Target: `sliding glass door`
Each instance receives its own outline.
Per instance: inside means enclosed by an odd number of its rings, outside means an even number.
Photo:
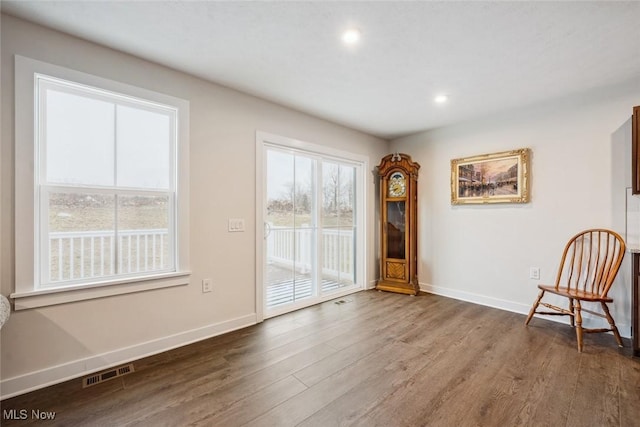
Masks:
[[[263,245],[262,270],[265,318],[320,302],[363,287],[363,271],[364,267],[361,211],[358,211],[363,204],[362,183],[362,164],[360,163],[276,144],[265,143],[262,148],[264,181],[262,214],[264,223]]]

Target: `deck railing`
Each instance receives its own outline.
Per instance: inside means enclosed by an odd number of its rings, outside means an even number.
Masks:
[[[119,230],[117,237],[118,245],[116,246],[116,237],[113,230],[93,231],[53,232],[49,233],[49,242],[50,264],[49,268],[50,280],[54,282],[105,276],[116,274],[124,274],[140,272],[163,270],[170,264],[169,260],[168,229],[147,229],[145,230]]]
[[[316,246],[312,240],[315,230],[309,228],[271,227],[267,240],[267,251],[268,255],[267,262],[280,266],[293,269],[304,274],[312,269],[312,253],[316,251]],[[353,229],[323,229],[321,234],[320,257],[323,277],[331,277],[336,279],[349,277],[353,278],[354,268],[354,234]]]
[[[162,270],[170,265],[168,233],[167,229],[149,229],[147,230],[120,230],[116,236],[113,230],[93,231],[49,232],[50,280],[54,282],[121,274]],[[268,263],[306,273],[312,269],[313,253],[317,250],[312,238],[315,231],[311,229],[296,229],[285,227],[272,227],[267,239],[268,251]],[[353,278],[354,268],[354,233],[352,229],[324,229],[321,234],[320,257],[323,277],[338,278]]]

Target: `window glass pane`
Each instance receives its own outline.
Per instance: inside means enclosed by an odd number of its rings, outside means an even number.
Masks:
[[[267,222],[274,228],[289,227],[293,227],[294,216],[293,211],[294,177],[294,155],[274,150],[267,151]]]
[[[65,93],[47,88],[46,94],[43,136],[46,149],[46,180],[51,183],[97,185],[114,185],[114,104],[73,94]]]
[[[293,192],[294,199],[295,221],[296,226],[301,227],[311,227],[315,225],[315,221],[312,214],[315,204],[315,181],[314,177],[315,173],[315,160],[305,157],[299,156],[295,156],[295,168]]]
[[[351,166],[340,165],[339,170],[338,207],[340,219],[339,226],[354,226],[355,224],[354,218],[355,208],[354,210],[355,202],[355,168]]]
[[[171,239],[169,235],[169,218],[170,200],[168,196],[118,196],[118,271],[123,274],[173,269],[174,263],[171,249]]]
[[[266,236],[267,266],[265,271],[267,287],[266,294],[267,306],[273,307],[295,301],[295,291],[294,287],[295,267],[294,262],[296,245],[295,240],[293,196],[294,182],[294,155],[276,150],[267,150],[266,201],[266,219],[267,223]]]
[[[322,224],[323,224],[321,240],[322,258],[322,290],[326,293],[354,284],[355,226],[354,216],[355,178],[355,167],[331,162],[324,162],[322,166],[323,192]]]
[[[355,169],[353,166],[324,162],[322,167],[323,171],[323,197],[322,222],[324,227],[349,227],[354,225],[355,187]]]
[[[294,191],[295,239],[294,246],[295,250],[294,261],[294,282],[293,286],[294,300],[298,301],[315,295],[313,275],[316,270],[316,243],[317,239],[315,207],[315,183],[316,161],[307,157],[295,155]]]
[[[49,248],[50,255],[48,264],[50,281],[56,282],[111,275],[115,273],[114,253],[115,223],[115,197],[111,195],[95,194],[61,193],[51,193],[49,197],[48,212],[48,222],[49,234],[42,244]]]
[[[322,221],[323,227],[336,227],[339,223],[339,200],[340,196],[339,185],[339,176],[340,166],[334,163],[323,162],[322,167],[322,178],[323,182],[322,193],[323,198]]]
[[[171,152],[171,115],[119,105],[117,109],[117,185],[127,187],[165,189],[169,188]]]
[[[355,166],[340,165],[340,195],[339,200],[340,228],[339,232],[341,241],[340,248],[340,282],[341,286],[347,286],[355,284],[355,242],[356,230],[355,207],[355,194],[356,170]]]

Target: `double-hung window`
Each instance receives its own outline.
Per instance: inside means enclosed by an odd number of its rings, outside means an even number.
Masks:
[[[174,223],[175,191],[174,166],[176,139],[176,109],[121,95],[56,79],[43,75],[36,75],[36,83],[38,111],[36,116],[38,169],[36,173],[39,201],[37,245],[39,249],[39,285],[43,288],[107,278],[133,276],[150,273],[175,271]]]
[[[70,71],[70,76],[54,71],[59,67],[52,67],[53,73],[17,70],[16,79],[31,79],[33,91],[33,110],[29,120],[19,116],[28,108],[16,108],[17,123],[32,121],[33,132],[30,150],[17,149],[16,170],[31,156],[32,162],[32,205],[24,201],[16,205],[16,223],[32,221],[32,228],[24,224],[16,229],[27,229],[33,244],[31,254],[16,247],[18,281],[14,298],[41,296],[57,292],[110,287],[107,294],[132,292],[145,288],[181,284],[167,279],[185,275],[185,258],[180,245],[187,230],[180,224],[185,210],[178,207],[186,202],[182,191],[186,174],[180,161],[186,154],[183,127],[186,102],[157,94],[143,93],[113,82]],[[37,68],[38,62],[19,58],[17,62],[26,62],[26,68]],[[18,172],[16,179],[16,193],[24,189]],[[32,260],[30,272],[24,272],[28,259]],[[57,302],[69,300],[68,291],[62,299],[58,296]],[[47,305],[41,301],[27,306]],[[104,288],[96,296],[105,295]]]

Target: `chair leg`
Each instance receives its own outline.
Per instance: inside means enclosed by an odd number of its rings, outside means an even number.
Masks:
[[[575,320],[574,305],[573,307],[574,302],[573,298],[569,298],[569,311],[573,314],[571,315],[570,316],[570,321],[571,327],[575,327]]]
[[[578,348],[578,352],[582,353],[583,345],[583,335],[582,322],[581,309],[581,305],[579,300],[575,300],[575,313],[576,327],[575,325]]]
[[[544,290],[541,290],[529,313],[527,318],[525,322],[525,326],[529,324],[530,321],[534,315],[537,308],[545,292]]]
[[[614,320],[610,313],[608,308],[605,302],[601,301],[601,304],[605,315],[610,325],[612,331],[619,347],[623,347],[623,344],[618,329],[615,324]]]

